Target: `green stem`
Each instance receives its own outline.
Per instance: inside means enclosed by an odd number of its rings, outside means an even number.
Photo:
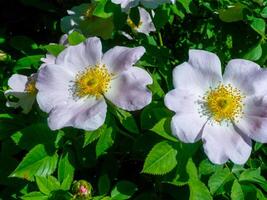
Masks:
[[[160,44],[160,46],[164,46],[161,33],[159,32],[158,31],[158,36]]]

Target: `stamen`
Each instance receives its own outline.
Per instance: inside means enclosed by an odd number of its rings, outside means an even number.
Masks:
[[[127,20],[127,24],[134,30],[136,30],[141,27],[141,26],[143,22],[140,20],[137,26],[135,23],[129,18],[131,17],[128,17]]]
[[[98,98],[99,98],[106,92],[107,92],[110,87],[110,83],[112,76],[112,74],[110,74],[105,66],[106,65],[97,65],[95,66],[90,66],[83,71],[77,74],[74,84],[72,88],[73,96],[76,98],[81,98],[91,96]]]
[[[202,101],[201,110],[203,115],[207,116],[214,121],[219,123],[223,122],[238,121],[239,118],[242,117],[243,113],[243,101],[244,97],[238,89],[231,86],[230,84],[226,85],[220,84],[215,88],[211,89],[205,93],[205,94],[202,98],[201,103]]]
[[[27,83],[26,83],[24,91],[30,93],[28,94],[35,95],[37,92],[37,88],[35,87],[36,81],[34,78],[30,77],[29,76]]]

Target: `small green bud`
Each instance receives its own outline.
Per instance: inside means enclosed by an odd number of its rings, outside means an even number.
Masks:
[[[92,195],[92,191],[93,189],[91,185],[91,184],[84,180],[78,180],[80,181],[75,181],[72,186],[72,189],[71,190],[75,200],[87,200],[91,199]]]
[[[0,61],[6,61],[8,58],[9,57],[6,53],[1,50],[0,51]]]

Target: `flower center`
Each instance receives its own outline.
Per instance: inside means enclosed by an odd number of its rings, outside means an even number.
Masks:
[[[25,86],[25,87],[24,91],[30,93],[28,94],[35,95],[37,92],[37,88],[35,87],[36,81],[35,79],[34,81],[34,79],[30,77],[27,82]]]
[[[109,88],[112,75],[110,74],[105,66],[106,65],[97,65],[93,67],[89,67],[77,75],[75,80],[74,95],[75,96],[80,98],[89,96],[93,96],[97,98],[100,98]]]
[[[141,26],[143,22],[140,20],[137,26],[131,19],[130,18],[130,17],[127,18],[127,23],[131,28],[135,30],[141,27]]]
[[[224,121],[235,121],[240,117],[242,116],[243,112],[243,101],[244,97],[241,93],[237,88],[233,88],[230,84],[226,85],[221,84],[215,88],[210,90],[205,94],[203,98],[204,104],[204,113],[211,117],[216,122],[220,123]]]

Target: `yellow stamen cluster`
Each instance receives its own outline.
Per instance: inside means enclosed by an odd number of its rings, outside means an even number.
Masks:
[[[35,85],[36,84],[36,80],[34,80],[34,79],[30,77],[27,82],[25,86],[25,87],[24,91],[30,93],[28,94],[35,95],[37,93],[37,89]]]
[[[136,30],[141,27],[142,23],[142,21],[140,20],[137,26],[135,23],[129,18],[131,17],[128,17],[127,20],[127,24],[134,30]]]
[[[94,4],[90,4],[87,10],[85,11],[84,16],[88,19],[92,18],[93,17],[93,13],[95,9],[95,5]]]
[[[109,89],[110,85],[111,77],[112,77],[105,66],[106,65],[97,65],[92,67],[88,67],[85,71],[83,71],[76,76],[74,87],[74,96],[81,98],[89,96],[99,98]]]
[[[243,112],[243,103],[242,103],[244,96],[241,95],[240,90],[237,89],[233,87],[229,84],[228,85],[224,85],[220,84],[220,85],[213,89],[209,90],[203,98],[205,109],[206,114],[210,115],[211,118],[215,121],[219,123],[223,122],[224,121],[235,121],[240,117],[242,116]]]

